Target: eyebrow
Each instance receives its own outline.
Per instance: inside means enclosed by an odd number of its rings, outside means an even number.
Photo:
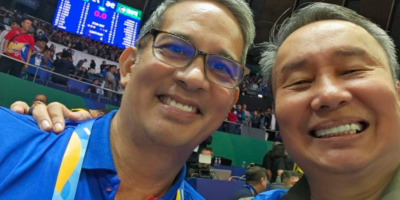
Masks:
[[[284,65],[281,71],[282,75],[284,72],[291,71],[304,67],[308,63],[307,59],[304,58],[304,59],[297,60],[288,64]]]
[[[375,62],[380,63],[380,61],[371,55],[366,51],[364,49],[357,47],[352,47],[350,48],[345,48],[339,49],[333,52],[332,56],[335,57],[353,57],[351,56],[363,57],[367,58]],[[281,73],[283,73],[287,71],[292,71],[303,67],[307,65],[308,61],[305,57],[304,59],[297,60],[288,64],[284,65],[284,66],[281,71]]]
[[[177,32],[173,31],[168,31],[166,32],[171,33],[173,34],[181,37],[187,40],[193,45],[194,45],[196,49],[198,47],[196,46],[195,46],[193,41],[194,41],[193,37],[191,37],[191,36],[184,33]],[[236,61],[240,63],[240,59],[237,60],[226,51],[224,50],[219,50],[219,51],[215,53],[210,53],[206,52],[204,53],[211,54],[216,54],[221,55],[230,59]],[[198,49],[201,51],[203,50]]]
[[[369,55],[364,49],[356,47],[352,47],[354,48],[345,48],[337,50],[332,54],[335,56],[340,56],[347,57],[354,56],[365,57],[365,56],[369,57]]]

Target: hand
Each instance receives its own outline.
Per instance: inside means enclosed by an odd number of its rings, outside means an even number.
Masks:
[[[72,112],[66,107],[62,104],[57,102],[53,102],[46,106],[45,104],[34,104],[33,107],[32,115],[41,130],[48,131],[53,130],[56,134],[60,133],[64,130],[65,126],[65,119],[73,121],[84,121],[92,118],[91,117],[90,113],[84,110],[81,110],[77,112]],[[21,101],[17,101],[10,106],[10,109],[18,113],[23,114],[29,114],[30,107],[26,103]]]
[[[23,70],[27,70],[28,66],[29,65],[24,65],[23,68]]]

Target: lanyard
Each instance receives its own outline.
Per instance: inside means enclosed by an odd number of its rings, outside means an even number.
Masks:
[[[246,184],[245,187],[247,187],[251,192],[254,197],[255,195],[254,190],[250,185]]]
[[[74,200],[78,184],[82,166],[85,155],[87,148],[93,124],[96,121],[93,119],[83,123],[76,127],[74,131],[71,136],[62,160],[56,183],[53,194],[52,200]],[[184,180],[177,191],[175,200],[184,200]]]
[[[92,119],[81,124],[77,126],[71,136],[63,157],[59,171],[56,183],[53,194],[52,200],[74,200],[78,184],[82,166],[89,140],[93,124],[96,119]]]

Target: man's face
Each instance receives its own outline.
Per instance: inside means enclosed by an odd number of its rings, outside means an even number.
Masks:
[[[242,109],[242,106],[239,104],[238,103],[237,109],[240,110]]]
[[[97,81],[96,79],[93,83],[94,85],[98,85],[99,83],[98,79]]]
[[[291,187],[296,183],[299,181],[299,177],[297,176],[291,176],[287,181],[282,184],[289,187]]]
[[[43,50],[45,47],[47,43],[48,42],[42,41],[38,41],[37,44],[38,47]]]
[[[369,167],[373,169],[380,166],[393,165],[394,159],[400,152],[400,128],[399,124],[400,118],[399,96],[392,79],[387,57],[383,49],[371,35],[360,27],[348,22],[333,20],[327,20],[313,23],[303,27],[291,34],[282,45],[278,53],[273,73],[273,89],[276,105],[275,109],[277,120],[282,125],[280,130],[286,147],[293,158],[306,173],[352,173]]]
[[[32,22],[29,20],[24,20],[21,24],[21,28],[25,31],[29,31],[30,30],[32,26]]]
[[[18,23],[12,22],[11,24],[11,28],[14,29],[16,29],[20,27]]]
[[[205,139],[219,127],[232,105],[236,103],[238,89],[226,89],[208,81],[204,73],[204,56],[197,56],[188,67],[177,69],[158,60],[152,54],[152,36],[141,52],[139,62],[131,67],[132,73],[126,88],[122,105],[120,110],[128,112],[127,114],[136,127],[140,127],[149,139],[160,145],[170,147],[184,146],[188,149],[192,149]],[[226,8],[212,2],[204,1],[186,1],[174,5],[166,11],[163,26],[159,29],[187,37],[199,49],[208,53],[220,53],[225,52],[238,61],[243,50],[242,35],[238,24],[233,16]],[[214,19],[211,23],[209,19]]]
[[[245,104],[243,104],[243,110],[247,110],[247,105]]]

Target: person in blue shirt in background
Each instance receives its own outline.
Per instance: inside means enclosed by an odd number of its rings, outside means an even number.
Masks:
[[[289,190],[273,190],[262,193],[253,200],[392,200],[400,198],[400,125],[400,84],[397,78],[399,69],[394,42],[383,29],[350,9],[341,6],[323,3],[315,3],[297,11],[288,19],[281,24],[277,33],[267,45],[260,61],[264,75],[273,97],[277,122],[279,123],[281,136],[289,154],[304,172],[304,176]]]
[[[128,47],[120,57],[121,83],[125,90],[120,109],[98,118],[80,124],[59,119],[55,120],[51,108],[59,104],[55,103],[49,105],[51,120],[48,114],[39,122],[40,131],[31,117],[17,114],[5,108],[0,108],[0,120],[2,144],[0,148],[0,199],[58,199],[66,197],[74,199],[125,199],[136,200],[151,199],[174,200],[188,199],[199,200],[203,198],[192,189],[184,180],[185,170],[185,162],[195,147],[215,131],[224,119],[226,114],[237,101],[239,93],[238,86],[244,74],[247,52],[254,38],[255,30],[252,13],[246,2],[242,0],[188,1],[166,0],[156,10],[141,30],[138,47]],[[35,110],[46,108],[43,104],[36,102],[30,111],[35,115]],[[76,120],[79,116],[69,113],[66,117]],[[47,133],[52,127],[57,134]],[[57,107],[68,113],[66,108]]]
[[[48,40],[43,34],[42,36],[35,37],[35,46],[33,52],[32,50],[31,58],[29,62],[30,64],[41,67],[47,66],[47,59],[45,55],[47,53],[49,53],[49,50],[47,46]],[[37,68],[30,66],[29,65],[27,70],[28,74],[34,75],[36,72],[36,70]],[[38,73],[39,77],[41,75],[41,71],[39,69]],[[23,50],[26,51],[27,51],[27,49]]]

